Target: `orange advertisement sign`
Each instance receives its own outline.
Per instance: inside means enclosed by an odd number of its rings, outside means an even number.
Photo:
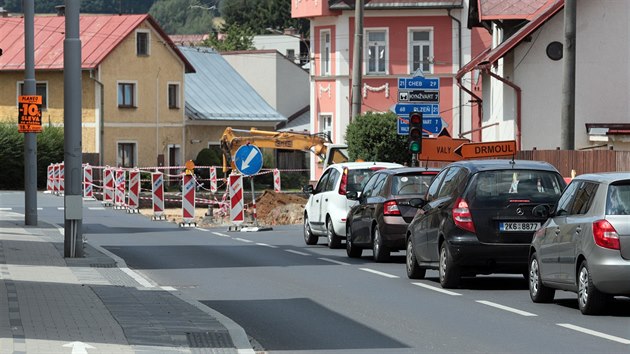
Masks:
[[[41,132],[42,128],[41,120],[42,96],[38,95],[23,95],[18,97],[18,131],[21,133],[37,133]]]

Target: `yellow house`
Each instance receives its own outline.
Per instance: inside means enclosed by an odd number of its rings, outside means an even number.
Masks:
[[[82,57],[82,147],[84,161],[101,166],[145,167],[158,166],[182,166],[185,154],[185,139],[184,78],[186,73],[194,73],[195,69],[150,15],[81,15],[80,22]],[[42,125],[62,126],[64,121],[63,49],[65,22],[64,16],[39,16],[35,16],[35,61],[37,94],[43,96]],[[17,99],[23,87],[24,73],[24,23],[21,17],[0,17],[0,46],[3,50],[0,60],[0,121],[17,122]]]

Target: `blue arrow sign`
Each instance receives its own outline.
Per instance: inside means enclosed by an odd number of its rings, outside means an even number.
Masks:
[[[442,130],[443,124],[443,119],[440,117],[428,117],[424,116],[423,119],[423,130],[427,131],[431,133],[438,133]],[[397,135],[409,135],[409,123],[407,119],[403,119],[405,120],[399,118],[397,121]]]
[[[254,145],[244,145],[237,149],[234,158],[234,162],[237,169],[241,173],[246,176],[250,176],[256,174],[261,170],[263,163],[263,158],[262,153],[259,148]]]
[[[439,78],[426,78],[419,76],[411,78],[404,78],[402,77],[398,79],[398,89],[424,89],[439,90],[440,86],[439,82],[440,82]]]
[[[439,104],[413,104],[399,103],[394,106],[394,113],[400,116],[404,116],[408,115],[412,112],[420,112],[424,115],[433,115],[431,116],[439,115]]]

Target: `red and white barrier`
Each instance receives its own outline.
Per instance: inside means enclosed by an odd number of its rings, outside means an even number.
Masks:
[[[58,191],[60,195],[64,195],[65,185],[64,168],[64,164],[63,162],[59,164],[59,191]]]
[[[182,195],[182,208],[183,222],[179,224],[182,227],[192,227],[196,226],[195,219],[195,187],[196,185],[195,180],[191,174],[183,174]]]
[[[115,177],[116,181],[115,182],[116,186],[115,195],[115,203],[114,209],[124,209],[125,193],[125,171],[119,168],[115,171]]]
[[[114,182],[113,169],[109,167],[105,167],[104,171],[103,202],[104,205],[109,206],[113,205],[114,193]]]
[[[229,182],[230,208],[230,221],[234,224],[242,224],[244,221],[244,214],[243,191],[243,179],[242,175],[236,174],[231,174],[229,177]]]
[[[210,166],[210,189],[213,194],[217,192],[218,188],[217,187],[217,178],[216,169],[213,165],[211,168]]]
[[[154,172],[151,174],[152,184],[152,194],[153,210],[154,216],[151,218],[154,220],[165,220],[164,211],[164,182],[163,173],[159,172]]]
[[[276,193],[280,193],[281,191],[281,181],[279,168],[278,170],[277,168],[273,170],[273,174],[274,190]]]
[[[140,188],[140,172],[137,168],[129,172],[129,184],[128,197],[127,208],[128,206],[127,213],[138,213]]]
[[[54,164],[49,164],[47,168],[47,193],[53,193],[54,191]]]
[[[93,172],[92,168],[89,164],[85,164],[83,167],[83,197],[86,198],[94,198],[93,191]]]

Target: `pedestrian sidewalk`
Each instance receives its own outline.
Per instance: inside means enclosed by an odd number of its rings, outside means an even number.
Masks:
[[[127,267],[123,260],[103,249],[98,249],[86,244],[86,258],[63,259],[63,229],[41,221],[34,227],[24,225],[24,214],[0,210],[0,353],[233,353],[254,353],[243,329],[229,319],[171,288],[161,288]]]

